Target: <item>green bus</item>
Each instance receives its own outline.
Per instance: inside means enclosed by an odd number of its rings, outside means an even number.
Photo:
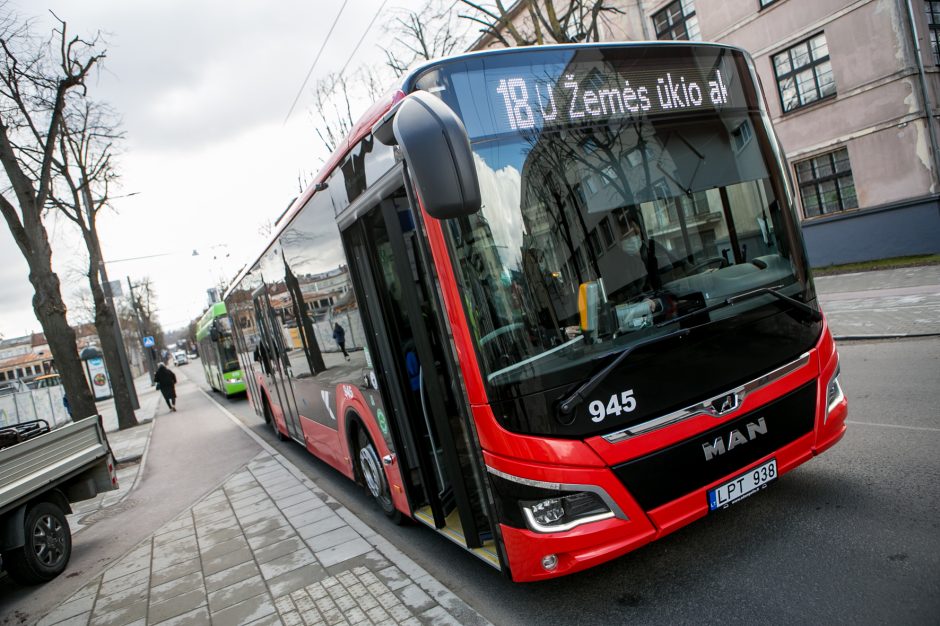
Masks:
[[[218,302],[210,306],[197,325],[196,336],[199,353],[207,381],[212,389],[224,393],[227,397],[246,392],[246,386],[239,363],[231,331],[231,325],[224,302]]]

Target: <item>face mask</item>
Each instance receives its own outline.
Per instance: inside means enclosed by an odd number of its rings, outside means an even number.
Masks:
[[[621,242],[621,249],[628,254],[635,255],[640,252],[641,245],[641,241],[640,237],[636,235],[632,235],[624,238]]]

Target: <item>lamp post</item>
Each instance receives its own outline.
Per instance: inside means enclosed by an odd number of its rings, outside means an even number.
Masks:
[[[99,264],[99,272],[107,300],[112,312],[112,331],[115,335],[120,365],[123,372],[132,407],[136,412],[140,407],[139,400],[137,395],[133,377],[130,370],[127,354],[122,332],[120,326],[119,318],[114,302],[112,286],[108,279],[104,261]],[[120,286],[120,282],[116,281],[116,285]]]
[[[100,243],[97,238],[97,232],[95,228],[95,210],[88,181],[83,181],[82,187],[89,226],[94,234],[99,259],[98,268],[101,283],[112,314],[111,330],[117,345],[118,356],[128,392],[132,410],[137,411],[140,407],[139,400],[136,393],[136,389],[129,365],[123,337],[120,327],[117,311],[114,305],[113,295],[111,285],[108,279],[106,268],[101,253]],[[135,419],[132,414],[131,418]]]

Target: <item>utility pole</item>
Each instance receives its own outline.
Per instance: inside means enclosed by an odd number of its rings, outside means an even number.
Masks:
[[[129,288],[130,296],[137,323],[138,333],[139,339],[143,348],[144,331],[136,298],[133,285],[129,276],[127,280]],[[153,348],[145,348],[147,356],[145,360],[152,385],[154,378],[154,369]]]
[[[140,406],[133,377],[130,370],[127,354],[116,308],[114,303],[113,294],[108,278],[105,263],[101,256],[100,244],[95,244],[98,245],[99,264],[98,270],[105,296],[112,313],[112,319],[111,330],[116,340],[120,367],[123,372],[131,403],[131,408],[136,411]],[[88,181],[84,181],[82,185],[89,225],[93,228],[95,218],[92,199]]]

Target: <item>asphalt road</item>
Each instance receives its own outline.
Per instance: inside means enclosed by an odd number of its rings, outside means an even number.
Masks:
[[[841,344],[843,383],[850,401],[850,430],[839,445],[786,476],[762,493],[638,551],[587,572],[539,584],[513,584],[496,571],[421,525],[392,526],[361,489],[293,443],[278,442],[245,400],[216,399],[363,520],[386,537],[495,624],[728,623],[758,623],[828,621],[864,623],[936,623],[940,610],[940,488],[940,339]],[[189,507],[257,453],[258,446],[214,407],[196,387],[202,370],[197,366],[177,370],[182,376],[179,413],[159,415],[141,482],[126,502],[110,510],[76,536],[76,549],[68,574],[44,586],[25,589],[0,579],[0,623],[31,622],[169,519]]]
[[[392,526],[357,486],[292,443],[278,442],[245,400],[220,401],[342,503],[496,624],[737,623],[825,622],[936,624],[940,611],[940,338],[840,344],[843,384],[850,401],[849,431],[837,446],[789,474],[766,491],[613,562],[576,575],[538,584],[517,585],[421,525]]]

